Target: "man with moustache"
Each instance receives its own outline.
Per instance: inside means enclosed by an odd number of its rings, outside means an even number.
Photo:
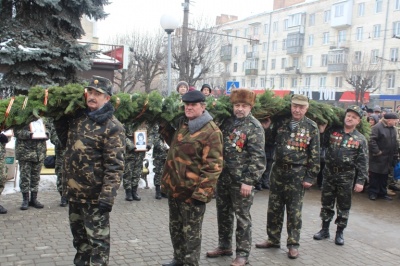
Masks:
[[[352,190],[354,181],[354,177],[357,173],[356,182],[354,189],[355,192],[361,192],[365,181],[367,177],[368,161],[368,144],[365,138],[356,128],[363,116],[363,110],[359,107],[354,105],[347,108],[344,120],[344,126],[332,128],[324,132],[326,126],[320,126],[321,133],[324,133],[324,141],[322,144],[326,149],[325,158],[325,166],[323,172],[324,179],[323,180],[321,199],[322,206],[320,214],[322,221],[322,229],[312,237],[316,240],[322,240],[330,237],[329,230],[330,223],[335,213],[335,202],[336,200],[337,216],[335,223],[337,227],[335,242],[336,245],[344,245],[343,231],[347,226],[352,197]]]
[[[307,96],[295,94],[291,98],[291,117],[280,121],[277,121],[272,130],[272,134],[275,139],[276,148],[275,151],[275,156],[270,178],[270,190],[268,206],[267,223],[267,230],[268,240],[256,244],[256,248],[280,248],[280,241],[283,224],[285,207],[287,215],[287,230],[288,234],[287,243],[288,252],[287,254],[290,259],[296,259],[299,255],[298,249],[302,224],[302,206],[305,189],[311,187],[314,179],[318,175],[320,167],[320,135],[317,124],[305,116],[309,106],[309,102]],[[268,123],[263,123],[264,128],[268,128]]]

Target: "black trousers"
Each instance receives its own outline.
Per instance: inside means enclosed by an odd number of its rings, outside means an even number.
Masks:
[[[380,174],[372,172],[369,172],[369,184],[368,191],[369,195],[374,195],[379,197],[383,197],[387,195],[387,188],[388,174]]]

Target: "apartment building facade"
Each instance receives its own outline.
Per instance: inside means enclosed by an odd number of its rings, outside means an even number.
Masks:
[[[224,87],[227,81],[239,81],[240,86],[256,90],[270,88],[282,90],[290,90],[296,93],[307,94],[310,98],[318,100],[335,100],[335,93],[354,90],[346,81],[355,69],[362,69],[376,73],[373,83],[374,87],[371,91],[382,94],[400,94],[400,0],[310,0],[308,1],[286,1],[291,3],[285,6],[274,5],[278,9],[220,25],[218,30],[226,36],[220,36],[221,54],[221,61],[204,80],[216,86]]]

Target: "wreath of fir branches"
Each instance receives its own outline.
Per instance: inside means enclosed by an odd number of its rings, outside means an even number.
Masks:
[[[69,84],[63,87],[50,87],[46,89],[39,86],[31,88],[27,96],[16,96],[11,98],[0,100],[0,115],[1,129],[7,129],[33,121],[41,116],[50,117],[56,120],[64,116],[72,116],[78,109],[86,108],[84,84]],[[173,124],[185,113],[179,94],[174,93],[164,99],[156,90],[148,94],[144,93],[119,93],[111,97],[111,102],[115,109],[115,116],[124,124],[138,125],[145,121],[150,124],[165,122]],[[290,105],[290,96],[281,97],[275,96],[272,90],[266,90],[264,94],[258,95],[252,113],[257,119],[261,121],[269,118],[274,121],[291,116]],[[330,105],[311,100],[306,116],[319,124],[328,124],[328,127],[337,126],[342,126],[346,110]],[[229,96],[225,95],[219,98],[207,97],[206,102],[208,111],[216,123],[220,125],[224,120],[232,115],[232,107]],[[363,118],[357,129],[368,138],[370,133],[369,123]]]

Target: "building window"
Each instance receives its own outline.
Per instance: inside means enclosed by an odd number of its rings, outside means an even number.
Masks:
[[[336,18],[339,17],[343,17],[344,15],[344,4],[342,3],[343,4],[339,4],[335,5],[334,15]]]
[[[390,51],[390,61],[397,62],[398,60],[399,52],[399,48],[391,48]]]
[[[329,32],[324,32],[323,35],[323,44],[329,44]]]
[[[341,88],[343,84],[342,85],[343,78],[341,77],[335,77],[335,88]]]
[[[342,42],[346,41],[346,30],[342,30],[338,31],[338,44]]]
[[[324,23],[326,23],[330,22],[331,11],[330,10],[326,10],[325,12],[324,10]]]
[[[400,36],[400,21],[395,21],[397,22],[393,22],[393,35],[396,36]]]
[[[277,41],[276,40],[272,42],[272,51],[277,51]]]
[[[244,87],[245,89],[246,84],[245,79],[242,79],[241,84],[242,82],[242,87]]]
[[[288,19],[284,19],[283,24],[283,26],[284,30],[288,30],[289,20]]]
[[[305,79],[305,87],[308,88],[311,86],[311,76],[306,76]]]
[[[321,57],[321,65],[322,67],[327,66],[328,62],[328,55],[326,54],[322,54]]]
[[[308,37],[308,46],[313,46],[314,42],[314,35],[312,34],[311,33]]]
[[[269,24],[264,24],[264,30],[263,31],[266,36],[269,32]]]
[[[354,64],[359,64],[361,63],[361,59],[363,58],[361,58],[362,54],[361,51],[355,51],[354,58]]]
[[[395,0],[394,7],[395,10],[400,10],[400,0]]]
[[[292,88],[296,88],[297,86],[297,78],[292,78],[291,81],[292,84],[291,85]]]
[[[275,70],[276,66],[276,59],[271,59],[271,70]]]
[[[248,28],[244,28],[244,37],[247,37],[249,35],[248,32]]]
[[[254,87],[252,88],[256,87],[256,79],[252,79],[250,80],[251,84],[251,87]]]
[[[388,85],[387,83],[387,88],[395,88],[395,75],[394,73],[390,73],[387,75]]]
[[[274,78],[270,78],[270,87],[273,88],[275,84],[274,83]]]
[[[358,5],[358,9],[357,13],[358,11],[358,16],[360,17],[364,16],[365,12],[365,3],[359,3]]]
[[[238,48],[236,45],[234,48],[234,55],[238,55]]]
[[[278,30],[278,22],[276,21],[274,22],[273,23],[273,32],[277,32]]]
[[[309,26],[314,26],[315,24],[315,14],[310,14],[309,17]]]
[[[262,60],[262,66],[261,70],[265,70],[265,68],[266,60]]]
[[[280,88],[284,88],[285,86],[285,77],[280,77]]]
[[[236,37],[240,37],[240,30],[236,30],[235,32],[236,36],[235,34]]]
[[[282,50],[286,50],[286,39],[283,39],[282,44]]]
[[[312,67],[312,63],[313,57],[312,55],[308,55],[306,59],[306,66],[308,67]]]
[[[371,64],[377,64],[378,62],[379,49],[373,49],[371,52]]]
[[[257,26],[253,28],[253,33],[254,35],[258,35],[259,33],[259,27]]]
[[[319,85],[321,88],[325,88],[326,86],[326,76],[321,76],[319,80]]]
[[[381,29],[381,25],[379,24],[375,24],[377,25],[373,25],[373,38],[379,38],[380,36]]]
[[[356,40],[358,41],[362,41],[363,37],[363,27],[357,27],[356,32]]]
[[[293,57],[292,62],[293,62],[292,66],[298,68],[299,64],[299,58],[297,57]]]
[[[382,0],[375,0],[375,13],[379,13],[382,12]]]
[[[285,69],[287,66],[287,59],[286,58],[282,58],[281,61],[281,69]]]
[[[265,78],[260,78],[260,86],[263,88],[267,87],[266,86],[265,82]]]
[[[233,66],[233,72],[237,72],[237,63],[234,63]]]
[[[244,45],[243,48],[243,54],[245,54],[245,56],[248,50],[248,46],[246,45]]]

